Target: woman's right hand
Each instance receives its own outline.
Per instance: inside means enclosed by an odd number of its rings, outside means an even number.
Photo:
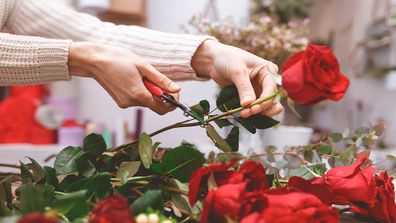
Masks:
[[[147,90],[142,81],[143,78],[146,78],[174,96],[178,101],[178,94],[180,87],[167,77],[156,70],[153,66],[137,55],[128,50],[123,48],[93,43],[88,43],[82,42],[72,44],[69,50],[69,56],[68,63],[70,75],[88,77],[94,78],[112,97],[119,107],[126,108],[133,106],[142,106],[147,107],[157,113],[162,115],[175,109],[175,107],[165,103],[155,97]]]

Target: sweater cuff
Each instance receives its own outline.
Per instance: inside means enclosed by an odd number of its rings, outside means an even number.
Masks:
[[[217,41],[214,37],[202,35],[193,35],[186,34],[182,35],[178,35],[177,40],[173,45],[174,49],[170,50],[168,55],[164,55],[160,58],[161,57],[150,58],[150,61],[154,67],[167,76],[171,79],[179,81],[188,80],[194,80],[205,81],[210,79],[206,78],[198,77],[194,69],[192,68],[191,63],[192,59],[198,48],[204,41],[209,40],[215,40]]]
[[[0,60],[0,85],[28,85],[49,83],[53,81],[70,80],[67,63],[68,59],[68,53],[70,45],[73,41],[67,40],[48,39],[37,37],[22,36],[7,34],[1,34],[0,37],[1,41],[0,46],[0,50],[3,56]]]

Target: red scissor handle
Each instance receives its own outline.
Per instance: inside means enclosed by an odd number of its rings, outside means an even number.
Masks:
[[[154,96],[159,97],[163,96],[167,92],[150,81],[146,79],[143,79],[143,82],[145,86]]]

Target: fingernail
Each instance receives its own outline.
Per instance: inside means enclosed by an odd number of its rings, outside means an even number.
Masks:
[[[172,90],[179,90],[180,88],[176,83],[172,82],[171,82],[169,86]]]

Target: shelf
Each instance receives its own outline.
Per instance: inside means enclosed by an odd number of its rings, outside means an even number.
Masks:
[[[55,155],[61,151],[65,146],[59,145],[42,145],[20,144],[0,144],[0,163],[6,164],[19,165],[19,161],[25,162],[29,162],[27,158],[28,156],[34,159],[42,165],[52,165],[54,161],[54,158],[50,159],[46,161],[46,159],[53,155]],[[18,172],[20,171],[14,168],[10,168],[0,167],[0,172]]]

